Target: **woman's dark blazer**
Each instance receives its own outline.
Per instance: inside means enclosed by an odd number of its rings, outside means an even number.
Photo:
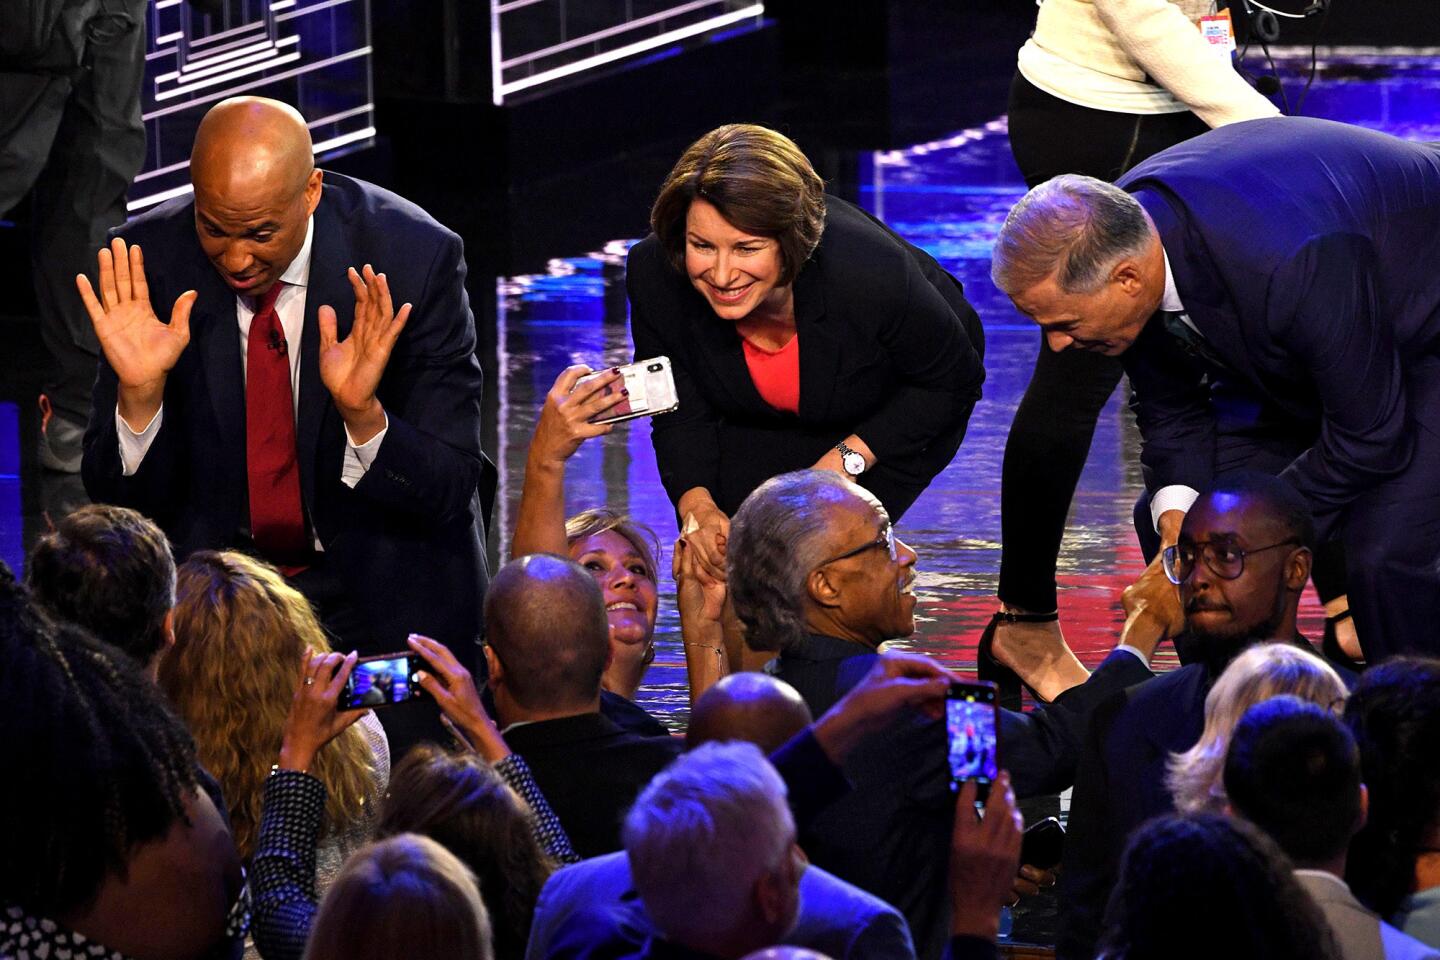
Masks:
[[[636,360],[665,355],[672,359],[680,405],[675,412],[654,417],[652,435],[661,477],[672,503],[691,487],[706,487],[722,510],[731,515],[757,485],[780,473],[812,466],[827,450],[852,433],[865,440],[879,461],[860,478],[897,520],[956,453],[984,381],[982,329],[958,282],[927,254],[854,205],[830,196],[821,241],[794,281],[794,303],[800,350],[799,415],[778,411],[762,400],[749,374],[734,324],[718,317],[684,275],[672,267],[654,234],[631,248],[626,268]]]

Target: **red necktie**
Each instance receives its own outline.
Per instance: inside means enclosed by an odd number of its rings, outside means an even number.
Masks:
[[[277,281],[259,300],[247,337],[246,401],[247,467],[251,534],[256,547],[265,558],[282,565],[282,570],[288,575],[301,568],[283,566],[308,554],[296,450],[295,418],[287,342],[274,304],[284,284]]]

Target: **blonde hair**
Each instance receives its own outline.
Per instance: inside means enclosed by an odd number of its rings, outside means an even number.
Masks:
[[[489,920],[472,872],[453,854],[433,839],[407,832],[365,846],[349,858],[319,907],[303,954],[304,960],[391,960],[402,956],[410,960],[490,960],[494,957]]]
[[[196,739],[198,761],[219,780],[228,806],[237,850],[246,861],[253,855],[258,837],[264,782],[279,752],[284,724],[300,677],[302,650],[328,654],[332,649],[308,601],[271,566],[237,552],[194,552],[178,571],[174,629],[176,642],[160,663],[159,682]],[[350,727],[319,751],[309,772],[326,785],[326,832],[337,833],[368,819],[376,801],[374,754],[360,725]]]
[[[1223,783],[1224,764],[1232,732],[1249,707],[1285,693],[1332,710],[1343,704],[1347,691],[1336,671],[1317,655],[1287,643],[1267,643],[1251,647],[1236,657],[1214,684],[1206,697],[1204,729],[1198,742],[1187,752],[1172,754],[1167,766],[1166,783],[1178,810],[1184,813],[1223,812],[1227,800]]]

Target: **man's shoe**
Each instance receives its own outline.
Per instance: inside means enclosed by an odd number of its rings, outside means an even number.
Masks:
[[[54,412],[47,396],[41,394],[39,400],[41,415],[38,450],[39,462],[44,469],[69,474],[76,474],[80,472],[83,453],[83,439],[85,426],[65,418]]]

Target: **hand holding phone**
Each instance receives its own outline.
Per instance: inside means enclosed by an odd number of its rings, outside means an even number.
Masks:
[[[358,710],[386,707],[405,702],[424,694],[415,676],[421,668],[421,661],[416,655],[404,651],[396,653],[359,658],[339,697],[338,710]]]
[[[337,710],[337,702],[349,680],[357,658],[355,653],[344,656],[338,653],[319,654],[308,649],[302,654],[296,690],[284,725],[278,765],[281,769],[307,771],[319,750],[360,718],[359,712],[342,713]]]
[[[957,792],[965,782],[975,782],[977,799],[983,803],[999,772],[997,688],[995,684],[955,682],[950,685],[946,700],[946,719],[951,789]]]
[[[679,404],[669,357],[660,356],[619,367],[620,379],[603,387],[602,395],[609,396],[620,391],[624,397],[607,410],[591,417],[589,422],[597,424],[611,424],[644,416],[652,416],[673,411]],[[611,373],[607,371],[581,378],[576,385],[577,390],[588,383]]]

